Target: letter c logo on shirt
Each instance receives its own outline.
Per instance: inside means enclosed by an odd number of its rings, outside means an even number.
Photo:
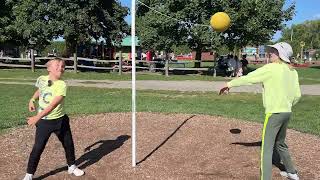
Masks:
[[[48,97],[52,97],[52,93],[44,93],[43,98],[43,102],[47,104],[51,103],[45,99]]]

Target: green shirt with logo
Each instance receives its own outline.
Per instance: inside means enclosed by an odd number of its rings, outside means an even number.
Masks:
[[[38,78],[35,86],[40,89],[39,90],[39,103],[38,112],[42,112],[45,108],[49,106],[49,105],[56,96],[66,96],[67,87],[65,82],[63,80],[49,81],[49,77],[48,75],[46,76],[41,76]],[[63,101],[59,104],[58,104],[56,108],[51,111],[48,115],[42,118],[43,119],[49,120],[53,120],[61,117],[65,115],[64,109],[63,106]]]

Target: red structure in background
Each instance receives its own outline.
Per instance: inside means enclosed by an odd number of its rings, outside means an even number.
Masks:
[[[311,65],[309,63],[306,63],[302,64],[293,64],[294,67],[309,67]]]
[[[152,55],[151,51],[147,51],[146,56],[146,60],[148,61],[152,61]]]
[[[203,51],[201,54],[201,60],[204,61],[209,60],[207,61],[211,60],[214,60],[215,58],[214,53],[209,51]],[[193,60],[197,60],[195,59],[196,55],[196,52],[194,51],[192,52]]]
[[[193,58],[192,54],[187,54],[189,55],[176,55],[176,60],[193,60]]]
[[[179,60],[197,60],[195,59],[196,55],[196,53],[194,50],[192,53],[183,55],[176,55],[176,59]],[[214,60],[215,58],[215,57],[213,52],[202,52],[201,56],[201,60],[203,61],[210,60]]]

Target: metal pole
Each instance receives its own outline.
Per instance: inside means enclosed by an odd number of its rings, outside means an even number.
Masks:
[[[135,53],[136,51],[135,46],[136,48],[135,39],[135,24],[136,4],[136,0],[132,0],[131,9],[131,17],[132,21],[131,30],[131,38],[132,43],[131,47],[132,55],[132,167],[135,167],[136,165],[136,60]]]

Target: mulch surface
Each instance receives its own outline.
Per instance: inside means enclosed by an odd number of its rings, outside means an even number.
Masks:
[[[103,180],[110,179],[172,179],[210,179],[225,180],[229,179],[250,180],[259,180],[260,147],[262,124],[241,121],[214,116],[183,114],[137,113],[137,160],[138,164],[134,169],[131,165],[131,113],[108,113],[92,115],[71,117],[71,125],[75,146],[78,166],[86,171],[86,175],[82,177],[72,177],[66,171],[64,151],[60,143],[53,133],[41,158],[35,177],[39,179],[81,179],[92,180],[99,179]],[[27,161],[33,145],[35,128],[25,126],[12,129],[0,136],[0,180],[22,179],[25,173]],[[292,130],[288,130],[287,143],[293,159],[299,171],[301,179],[311,180],[320,179],[320,156],[319,151],[320,138],[316,136],[305,134]],[[279,168],[273,167],[273,179],[283,179],[279,174]],[[89,145],[94,145],[88,150]]]

